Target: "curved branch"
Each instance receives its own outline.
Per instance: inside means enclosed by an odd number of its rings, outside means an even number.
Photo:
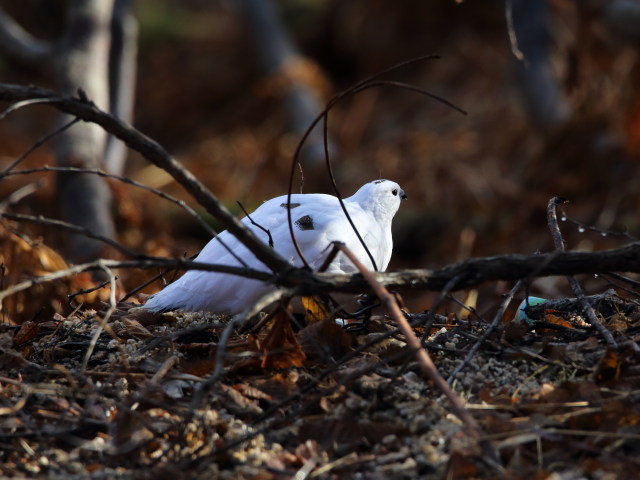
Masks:
[[[59,230],[65,231],[82,235],[89,238],[102,242],[128,256],[135,258],[154,258],[131,249],[120,243],[114,240],[99,234],[86,227],[59,220],[47,218],[40,216],[34,216],[16,213],[0,212],[0,217],[19,222],[26,222],[53,227]]]
[[[53,45],[45,41],[40,40],[34,37],[1,9],[0,10],[0,48],[9,55],[33,67],[48,66],[47,60],[51,55],[53,51]]]

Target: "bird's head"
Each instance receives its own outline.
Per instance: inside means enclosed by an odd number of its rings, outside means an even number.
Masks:
[[[368,183],[362,186],[350,199],[359,203],[363,208],[370,209],[379,214],[392,218],[399,209],[401,201],[407,198],[407,196],[402,188],[395,182],[389,180],[379,179]]]

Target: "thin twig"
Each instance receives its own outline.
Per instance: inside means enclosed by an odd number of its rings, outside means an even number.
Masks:
[[[0,180],[6,176],[20,163],[34,151],[52,138],[61,133],[80,121],[78,118],[75,118],[58,128],[36,140],[35,142],[0,173]]]
[[[165,269],[165,270],[155,275],[148,280],[132,289],[123,297],[118,302],[123,302],[127,300],[142,290],[146,287],[170,272],[175,270],[173,269]],[[189,257],[189,260],[193,260],[198,254],[194,254]],[[166,286],[166,282],[163,278],[163,286]],[[177,274],[177,271],[174,273]]]
[[[176,198],[171,195],[149,186],[127,177],[106,172],[100,169],[75,167],[71,166],[50,166],[46,165],[41,167],[13,171],[4,173],[4,176],[27,175],[44,172],[53,172],[82,173],[97,175],[106,178],[114,179],[123,183],[128,184],[147,191],[174,204],[185,211],[191,216],[195,218],[205,230],[214,237],[217,233],[202,217],[185,202]]]
[[[32,194],[42,187],[44,182],[39,182],[35,183],[24,185],[7,196],[4,200],[0,201],[0,213],[4,212],[8,207],[20,201],[28,196]]]
[[[101,177],[114,179],[147,191],[162,198],[176,205],[185,211],[191,216],[210,234],[220,242],[223,247],[244,267],[248,267],[245,261],[230,248],[227,243],[218,236],[216,231],[192,208],[185,202],[159,190],[124,176],[109,173],[99,169],[85,168],[66,166],[53,167],[49,166],[43,166],[43,167],[7,172],[5,176],[21,175],[25,175],[42,172],[64,172],[93,174]]]
[[[95,317],[98,322],[98,326],[94,332],[82,363],[80,372],[84,373],[87,368],[90,359],[92,355],[98,340],[103,331],[106,331],[115,341],[116,346],[119,351],[123,367],[126,371],[130,369],[127,355],[118,337],[108,323],[112,315],[116,309],[116,277],[110,269],[101,264],[101,269],[108,275],[110,284],[109,307],[102,318],[99,314]]]
[[[191,412],[195,412],[201,408],[206,395],[219,379],[224,370],[224,364],[226,352],[226,347],[228,343],[230,336],[241,323],[244,318],[238,315],[231,319],[224,329],[220,337],[216,346],[215,365],[213,371],[206,381],[199,386],[194,393],[190,408]]]
[[[405,341],[415,356],[422,371],[448,399],[456,416],[464,423],[470,436],[479,442],[488,455],[488,459],[494,466],[499,467],[499,460],[497,454],[489,443],[482,440],[482,429],[475,419],[464,406],[463,402],[453,391],[438,371],[429,354],[424,348],[400,309],[393,295],[377,281],[375,277],[345,245],[338,243],[342,251],[356,267],[378,297],[383,305],[387,308],[405,337]]]
[[[620,274],[613,272],[607,272],[606,276],[607,275],[611,277],[629,284],[635,288],[639,288],[640,286],[640,281],[636,280]],[[636,293],[638,292],[633,292]]]
[[[332,108],[344,99],[367,89],[382,85],[390,85],[402,88],[407,88],[406,84],[387,82],[376,82],[377,79],[386,74],[416,63],[427,60],[440,58],[435,55],[425,55],[413,58],[390,67],[374,74],[358,82],[348,89],[334,96],[309,126],[301,138],[294,153],[290,170],[287,205],[290,206],[295,172],[295,167],[299,162],[300,156],[305,143],[320,120],[324,121],[323,137],[325,160],[329,177],[341,207],[364,249],[367,253],[376,272],[377,267],[372,255],[350,217],[343,202],[333,174],[329,157],[328,140],[328,114]],[[310,268],[309,264],[299,246],[296,239],[293,224],[291,209],[289,207],[287,214],[290,235],[294,246],[304,266]],[[410,86],[412,90],[428,96],[466,114],[463,110],[438,96],[431,94],[417,87]]]
[[[426,313],[426,319],[424,327],[424,333],[420,341],[424,344],[429,336],[434,321],[436,312],[442,303],[449,295],[451,291],[455,290],[457,285],[463,278],[463,273],[452,278],[446,283],[435,301]]]
[[[52,102],[52,99],[42,98],[35,98],[19,101],[13,104],[0,113],[0,120],[2,120],[11,113],[27,106],[31,106],[32,105],[48,103]]]
[[[469,364],[476,354],[480,347],[487,339],[499,324],[508,306],[522,286],[524,280],[519,280],[514,286],[501,303],[493,320],[484,333],[481,338],[479,338],[469,351],[463,361],[452,371],[447,380],[447,383],[451,384],[455,378],[457,374],[465,368]]]
[[[250,318],[257,314],[270,304],[294,296],[297,291],[290,289],[276,289],[261,297],[257,302],[243,312],[232,317],[220,337],[216,346],[215,366],[213,371],[204,383],[201,384],[194,394],[191,404],[191,411],[194,412],[202,407],[202,403],[206,395],[219,379],[224,370],[224,364],[227,344],[232,333],[240,326]]]
[[[268,243],[271,248],[273,248],[274,244],[272,236],[270,230],[255,222],[240,201],[237,201],[237,203],[245,215],[246,217],[251,223],[253,225],[260,229],[268,235]]]
[[[523,53],[520,49],[518,45],[517,35],[516,35],[514,26],[513,21],[512,4],[512,0],[506,0],[505,5],[505,15],[509,39],[512,53],[517,60],[521,61],[525,61],[525,57]]]
[[[106,286],[111,284],[111,278],[110,278],[91,288],[85,289],[81,289],[72,293],[67,295],[67,300],[70,305],[76,296],[87,294],[103,288]],[[117,280],[118,278],[116,275],[115,279]]]
[[[225,265],[211,264],[180,259],[153,258],[149,257],[144,259],[123,261],[104,259],[99,259],[91,262],[75,265],[66,269],[59,270],[21,282],[0,291],[0,300],[37,285],[53,281],[78,274],[82,272],[105,267],[113,269],[120,268],[130,268],[147,269],[151,268],[192,269],[231,274],[268,282],[274,276],[268,272]]]
[[[588,225],[568,216],[565,212],[561,210],[561,220],[564,221],[569,222],[577,226],[581,232],[587,230],[598,233],[603,237],[623,237],[631,241],[638,241],[638,238],[632,235],[627,231],[617,231],[613,230],[605,229],[592,225]]]
[[[6,84],[0,84],[0,100],[17,101],[35,99],[45,99],[47,105],[86,121],[98,124],[105,130],[121,140],[132,149],[142,154],[147,160],[166,171],[180,184],[213,216],[218,220],[265,265],[276,272],[288,271],[294,268],[274,250],[264,243],[249,229],[228,211],[210,191],[175,159],[168,154],[159,144],[121,120],[101,110],[91,102],[80,99],[62,95],[40,88]]]
[[[36,217],[30,215],[11,213],[0,213],[0,217],[20,222],[27,222],[56,228],[60,230],[68,231],[98,240],[112,247],[126,255],[135,258],[155,258],[133,250],[112,239],[96,233],[89,228],[73,224],[60,220],[45,218],[41,216]]]
[[[583,289],[577,279],[572,275],[568,275],[567,278],[571,287],[579,302],[586,316],[587,321],[600,333],[610,347],[615,349],[618,346],[610,331],[600,322],[593,308],[587,300]],[[555,249],[563,253],[565,250],[565,246],[559,226],[557,218],[557,206],[567,202],[566,198],[554,197],[549,200],[547,211],[547,216],[548,224],[554,243]]]

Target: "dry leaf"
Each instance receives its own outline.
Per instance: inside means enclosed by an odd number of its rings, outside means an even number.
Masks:
[[[274,315],[271,328],[261,346],[261,351],[263,355],[261,366],[267,369],[276,369],[302,366],[306,357],[295,337],[290,322],[288,314],[284,311],[280,311]]]
[[[312,324],[326,320],[332,317],[331,309],[328,306],[326,301],[321,296],[302,296],[301,300],[305,313],[305,317],[308,324]]]

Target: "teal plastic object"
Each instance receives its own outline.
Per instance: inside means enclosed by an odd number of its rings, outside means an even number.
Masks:
[[[526,322],[530,325],[533,325],[536,320],[528,316],[525,311],[525,307],[538,305],[546,302],[546,299],[532,296],[529,296],[523,300],[519,306],[516,314],[512,320],[522,322]]]

